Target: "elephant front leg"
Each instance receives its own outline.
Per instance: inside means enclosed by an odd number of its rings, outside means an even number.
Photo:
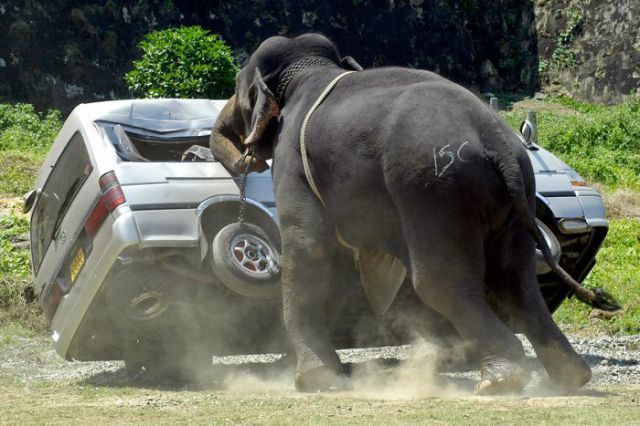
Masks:
[[[517,392],[521,392],[529,382],[531,377],[530,371],[526,365],[525,357],[521,357],[519,361],[515,361],[511,359],[504,358],[489,351],[485,351],[480,354],[480,371],[481,377],[476,386],[477,393],[481,395],[491,395]]]
[[[333,266],[332,261],[335,244],[332,232],[320,226],[311,226],[300,227],[293,225],[286,225],[284,218],[282,227],[283,249],[282,280],[283,284],[283,314],[284,322],[297,356],[296,387],[299,391],[311,391],[324,390],[341,387],[345,384],[344,379],[347,371],[341,362],[332,344],[326,312],[329,294],[329,287]]]

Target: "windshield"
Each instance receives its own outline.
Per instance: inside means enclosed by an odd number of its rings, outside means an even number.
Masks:
[[[59,226],[74,198],[93,169],[90,160],[86,147],[80,133],[75,133],[57,161],[38,197],[31,219],[31,246],[34,269],[37,272],[43,257],[49,245],[54,238]]]

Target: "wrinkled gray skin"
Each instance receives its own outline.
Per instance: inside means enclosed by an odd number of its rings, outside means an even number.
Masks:
[[[241,145],[246,138],[244,120],[240,110],[236,104],[236,97],[234,94],[225,105],[218,117],[214,126],[210,139],[210,147],[215,158],[221,162],[235,173],[243,173],[247,168],[249,171],[260,172],[267,170],[268,166],[262,157],[258,156],[243,156],[244,152],[240,152],[236,147]],[[262,151],[266,144],[261,144],[261,151]],[[272,147],[267,146],[270,152]]]
[[[262,43],[236,78],[235,101],[216,123],[211,141],[217,156],[232,163],[244,149],[241,142],[256,143],[264,152],[273,151],[276,201],[280,217],[284,260],[282,268],[284,320],[297,355],[296,385],[299,390],[316,390],[332,385],[328,380],[346,372],[330,341],[327,312],[335,302],[329,295],[343,263],[352,255],[335,240],[335,226],[350,245],[378,249],[399,257],[409,270],[416,293],[426,305],[450,321],[460,335],[475,345],[480,363],[479,393],[491,393],[522,390],[530,378],[521,343],[496,315],[486,299],[489,294],[529,338],[551,378],[564,391],[573,392],[590,380],[591,371],[554,323],[539,292],[534,265],[534,175],[525,150],[508,126],[480,100],[463,88],[431,72],[399,68],[370,69],[346,76],[313,115],[308,126],[308,155],[316,183],[327,204],[326,210],[311,190],[304,173],[300,155],[299,136],[304,116],[329,82],[347,68],[355,67],[353,60],[341,58],[335,45],[322,35],[308,34],[295,38],[271,37]],[[279,105],[274,96],[284,70],[291,64],[309,56],[320,56],[334,61],[334,66],[319,65],[307,67],[293,77]],[[254,170],[260,170],[261,159],[255,158]],[[273,133],[264,130],[275,125]]]

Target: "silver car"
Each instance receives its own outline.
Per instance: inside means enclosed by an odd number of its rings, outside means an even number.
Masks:
[[[246,204],[241,202],[239,187],[243,181],[214,159],[208,147],[210,129],[225,101],[209,100],[124,100],[79,105],[68,117],[42,167],[24,207],[31,212],[31,253],[36,292],[51,326],[54,348],[68,360],[124,359],[132,371],[184,371],[184,367],[210,362],[212,354],[279,352],[288,350],[281,319],[279,268],[279,232],[270,172],[248,175]],[[601,195],[587,185],[579,175],[550,152],[524,139],[536,174],[538,222],[561,265],[580,282],[595,264],[595,256],[608,230]],[[418,303],[410,285],[404,285],[387,315],[381,319],[372,314],[362,292],[355,291],[335,322],[334,339],[339,346],[402,343],[408,335],[401,325],[406,312]],[[539,282],[550,312],[555,310],[571,293],[539,259],[538,266]],[[369,339],[355,338],[354,328],[368,321]],[[242,207],[245,225],[235,225]]]

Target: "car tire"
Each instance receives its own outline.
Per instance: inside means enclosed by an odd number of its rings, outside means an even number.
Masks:
[[[212,269],[222,284],[235,293],[243,296],[261,299],[273,299],[281,296],[281,286],[279,261],[280,255],[278,250],[264,230],[255,225],[247,223],[233,223],[222,228],[215,237],[212,244]]]

